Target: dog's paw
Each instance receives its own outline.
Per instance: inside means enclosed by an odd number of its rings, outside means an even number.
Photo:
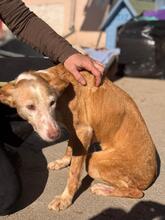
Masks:
[[[49,203],[48,208],[50,210],[58,211],[63,210],[67,208],[71,205],[72,201],[71,203],[71,199],[64,197],[60,196],[56,196],[54,200],[53,200]]]
[[[63,159],[59,159],[55,161],[48,163],[48,169],[51,170],[59,170],[66,167],[70,164],[70,160],[66,158],[61,158]]]

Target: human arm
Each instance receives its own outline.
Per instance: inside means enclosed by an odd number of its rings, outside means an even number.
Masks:
[[[13,33],[20,39],[24,42],[30,45],[34,49],[49,57],[52,61],[64,63],[64,65],[74,76],[83,86],[85,82],[80,72],[81,69],[85,69],[91,72],[96,78],[96,85],[99,85],[101,81],[101,77],[104,69],[102,65],[97,62],[89,57],[85,56],[81,54],[76,50],[63,38],[56,33],[51,27],[29,10],[21,0],[0,0],[0,15],[2,19]]]
[[[55,62],[59,61],[63,63],[68,57],[78,52],[74,49],[65,39],[60,36],[47,24],[41,19],[32,12],[25,5],[21,0],[1,0],[0,3],[0,15],[5,24],[6,24],[13,33],[14,34],[21,40],[26,43],[32,46],[32,47],[48,57]]]

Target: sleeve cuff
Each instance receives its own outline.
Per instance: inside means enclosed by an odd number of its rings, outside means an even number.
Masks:
[[[70,45],[70,47],[66,48],[65,49],[64,53],[60,56],[58,60],[59,60],[60,63],[64,63],[67,58],[74,54],[79,53],[79,52]]]

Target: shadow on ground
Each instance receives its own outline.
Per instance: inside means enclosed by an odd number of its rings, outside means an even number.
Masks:
[[[165,205],[152,201],[140,201],[142,202],[138,202],[129,212],[127,212],[121,209],[117,209],[111,208],[105,210],[99,214],[89,219],[92,220],[165,220]]]
[[[43,192],[47,182],[48,176],[47,161],[43,153],[42,154],[42,149],[49,146],[50,144],[50,143],[45,142],[40,139],[37,134],[33,132],[26,140],[19,149],[18,152],[20,159],[20,164],[17,168],[17,170],[19,177],[21,185],[21,194],[19,199],[12,212],[13,213],[14,213],[26,207],[36,200],[42,193]],[[65,131],[61,132],[63,133],[62,137],[57,141],[51,144],[52,145],[52,144],[56,144],[67,139],[67,135]]]

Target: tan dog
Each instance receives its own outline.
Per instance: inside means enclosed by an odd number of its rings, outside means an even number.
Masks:
[[[71,205],[73,197],[79,186],[82,168],[84,160],[86,159],[86,166],[88,174],[93,178],[105,182],[96,184],[91,187],[92,192],[99,195],[138,198],[142,198],[144,190],[148,188],[155,179],[157,174],[156,150],[145,123],[134,101],[122,90],[105,78],[100,87],[95,87],[95,83],[94,76],[86,72],[81,72],[87,81],[87,86],[82,86],[78,84],[73,77],[61,64],[50,69],[20,74],[15,84],[9,84],[3,87],[0,92],[0,100],[4,103],[17,108],[19,114],[30,122],[41,137],[47,140],[52,140],[57,138],[60,133],[57,120],[64,123],[69,132],[69,140],[66,155],[60,160],[52,162],[47,166],[51,169],[59,169],[67,166],[71,163],[66,187],[63,193],[55,198],[49,205],[49,209],[57,210],[58,211],[66,208]],[[88,154],[88,149],[91,143],[99,142],[102,150],[94,153]],[[54,107],[56,111],[55,117],[53,114]]]

